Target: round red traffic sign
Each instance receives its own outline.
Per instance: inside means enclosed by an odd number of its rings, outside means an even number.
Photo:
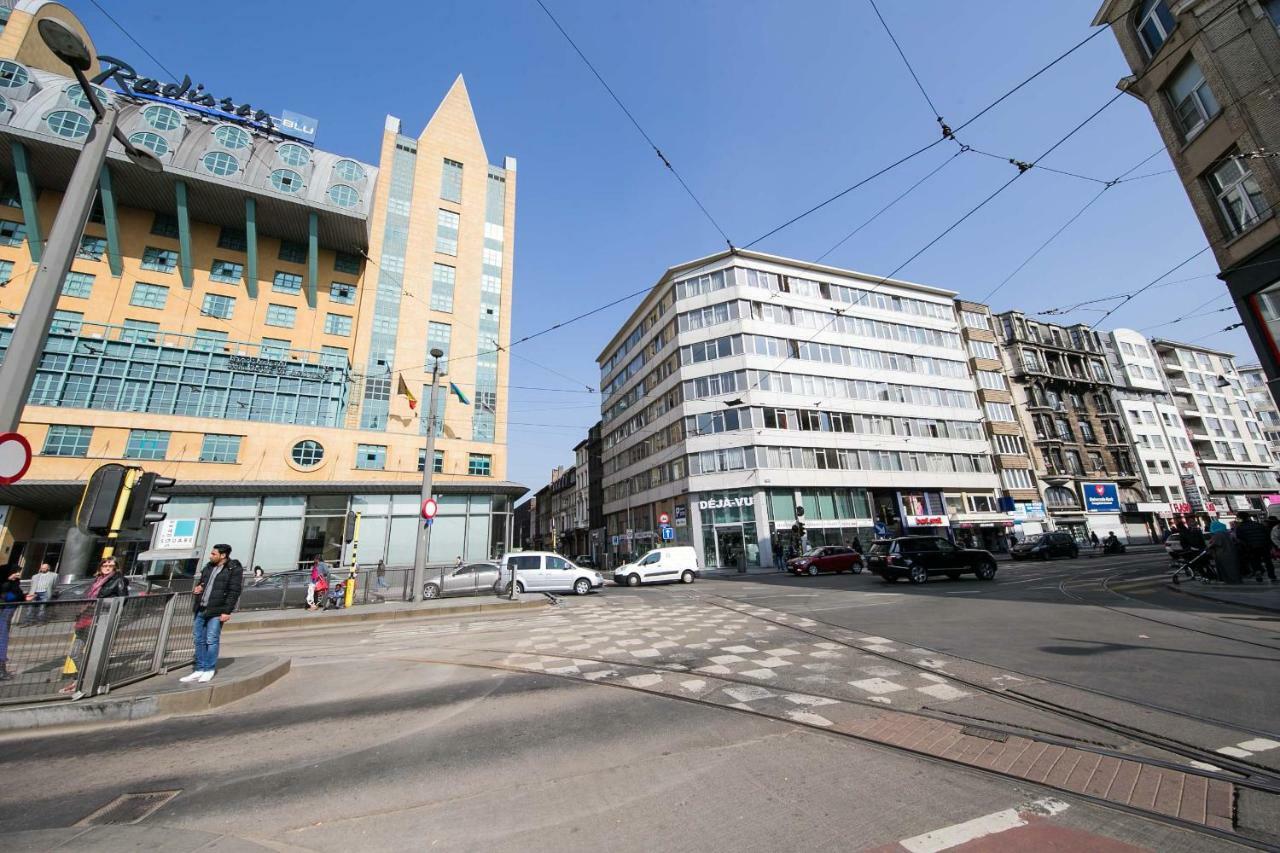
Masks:
[[[433,498],[429,498],[423,501],[421,508],[421,514],[424,519],[432,519],[436,515],[438,508],[437,501]]]
[[[18,481],[28,472],[32,459],[32,450],[29,442],[22,434],[11,432],[0,434],[0,485],[7,485]]]
[[[670,523],[670,518],[669,513],[663,512],[659,514],[658,519],[660,525],[666,525]]]

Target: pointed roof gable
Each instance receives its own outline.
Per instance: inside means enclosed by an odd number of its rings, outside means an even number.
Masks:
[[[437,132],[456,136],[460,133],[471,138],[480,151],[484,152],[484,146],[463,76],[459,74],[420,135],[419,141]]]

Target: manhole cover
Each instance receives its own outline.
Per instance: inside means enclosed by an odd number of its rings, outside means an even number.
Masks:
[[[1008,738],[1008,734],[976,726],[967,726],[962,729],[962,734],[968,735],[998,742],[1007,742]]]
[[[155,812],[178,794],[179,790],[123,794],[78,822],[76,826],[136,824]]]

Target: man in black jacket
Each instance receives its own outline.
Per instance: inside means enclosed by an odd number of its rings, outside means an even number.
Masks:
[[[1238,521],[1235,530],[1235,537],[1242,548],[1245,565],[1259,583],[1263,582],[1263,567],[1272,581],[1276,579],[1275,569],[1271,556],[1271,540],[1268,530],[1249,513],[1240,511],[1237,516]]]
[[[186,682],[210,682],[215,675],[219,650],[220,634],[224,623],[230,620],[241,592],[243,568],[239,562],[230,558],[231,546],[217,543],[212,548],[209,561],[203,569],[193,590],[195,661],[193,672],[179,680]]]

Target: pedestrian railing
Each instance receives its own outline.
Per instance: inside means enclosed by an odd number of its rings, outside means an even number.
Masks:
[[[5,674],[0,680],[0,704],[93,696],[193,661],[191,596],[188,592],[91,600],[57,600],[46,602],[21,602],[0,606],[0,662]]]

